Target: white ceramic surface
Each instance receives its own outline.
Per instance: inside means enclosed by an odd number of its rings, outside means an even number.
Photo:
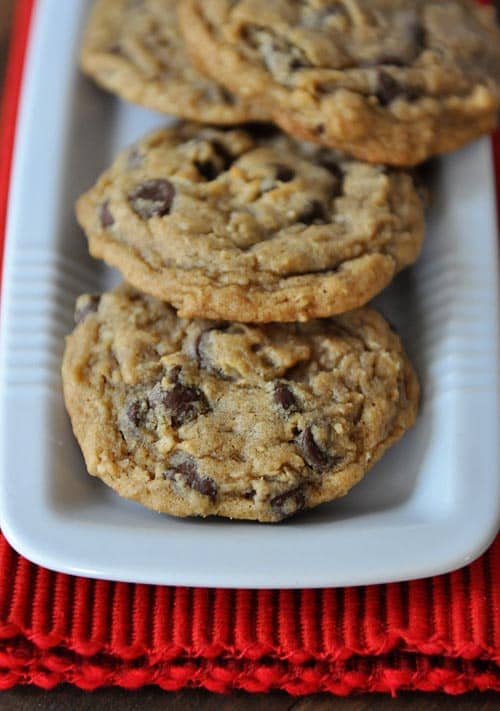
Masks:
[[[98,90],[77,71],[77,53],[87,5],[86,0],[39,0],[36,8],[23,89],[12,180],[3,289],[0,370],[0,520],[4,534],[19,553],[49,568],[88,576],[155,583],[236,587],[308,587],[372,583],[414,578],[443,572],[466,564],[481,553],[496,534],[499,518],[499,414],[498,263],[490,141],[485,139],[437,162],[432,177],[433,199],[425,248],[419,263],[401,275],[379,300],[381,308],[398,328],[423,382],[423,402],[417,425],[345,499],[302,514],[278,526],[216,520],[182,520],[159,515],[122,500],[87,473],[64,410],[59,370],[65,334],[71,330],[74,299],[79,292],[106,288],[117,281],[117,274],[88,257],[85,239],[75,223],[72,203],[120,148],[165,119],[121,102]]]

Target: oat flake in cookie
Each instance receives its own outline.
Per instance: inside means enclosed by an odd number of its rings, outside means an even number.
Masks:
[[[390,282],[395,274],[418,257],[422,241],[424,209],[410,174],[348,159],[334,151],[294,140],[275,131],[221,130],[187,123],[172,129],[155,131],[121,154],[113,165],[77,203],[77,218],[87,234],[91,253],[118,268],[133,286],[175,305],[181,316],[217,318],[247,322],[295,321],[341,313],[363,305]]]
[[[367,161],[401,165],[414,165],[431,155],[454,149],[495,127],[500,106],[500,34],[492,7],[483,7],[471,0],[266,0],[180,0],[180,21],[190,52],[204,69],[247,101],[258,96],[279,126],[292,134],[338,148]]]
[[[244,103],[214,81],[204,76],[197,71],[189,58],[181,36],[177,18],[177,0],[96,0],[93,6],[81,53],[82,68],[102,86],[125,99],[158,111],[206,122],[225,124],[237,123],[265,118],[255,102]]]
[[[244,325],[239,323],[179,319],[171,307],[124,284],[100,297],[82,297],[77,304],[78,325],[67,341],[63,364],[63,380],[66,405],[89,471],[121,494],[158,511],[180,516],[212,515],[272,522],[346,494],[393,443],[414,423],[418,398],[418,382],[399,340],[381,316],[371,309],[363,309],[332,319],[311,321],[305,324]]]

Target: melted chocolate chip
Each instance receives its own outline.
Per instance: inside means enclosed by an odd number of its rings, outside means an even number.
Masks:
[[[147,409],[147,403],[142,400],[134,400],[128,405],[127,410],[127,416],[131,423],[136,427],[140,425],[143,419],[143,417]]]
[[[109,209],[109,200],[107,200],[101,204],[99,208],[99,217],[101,226],[105,229],[113,225],[115,221],[113,216]]]
[[[307,225],[318,224],[323,224],[327,222],[327,218],[325,209],[321,202],[317,200],[312,200],[305,208],[301,214],[297,217],[297,221]]]
[[[128,200],[133,210],[143,219],[149,219],[155,216],[161,217],[169,214],[175,195],[175,188],[167,179],[151,179],[138,184],[128,193]]]
[[[83,321],[90,313],[97,312],[99,304],[102,296],[98,294],[91,294],[79,298],[74,315],[74,320],[77,325]]]
[[[273,396],[274,402],[286,411],[294,410],[297,409],[297,400],[295,396],[288,386],[284,384],[280,383],[275,388]]]
[[[198,471],[196,460],[192,457],[182,452],[178,452],[173,454],[169,462],[170,466],[163,474],[164,478],[167,480],[180,482],[201,494],[208,497],[214,502],[217,495],[217,486],[214,480],[206,476],[201,475]]]
[[[184,385],[177,382],[171,390],[161,392],[161,402],[171,416],[173,426],[177,428],[193,420],[200,415],[206,413],[210,408],[207,400],[203,392],[198,387]]]
[[[317,443],[314,438],[311,427],[307,426],[297,437],[296,441],[303,454],[306,463],[314,469],[321,470],[326,468],[330,463],[330,459],[327,453],[322,450]]]
[[[418,98],[419,94],[416,89],[402,85],[388,73],[382,70],[378,74],[378,88],[376,95],[381,106],[386,106],[396,99],[401,98],[407,101],[412,101]]]
[[[275,167],[275,177],[278,181],[285,182],[289,182],[293,180],[295,176],[295,171],[291,168],[285,164],[275,164],[274,169]]]
[[[274,514],[282,518],[289,516],[299,511],[304,508],[306,502],[304,493],[300,487],[276,496],[269,501]]]

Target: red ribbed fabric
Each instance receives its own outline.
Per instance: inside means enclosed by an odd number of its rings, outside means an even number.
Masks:
[[[221,693],[236,688],[254,692],[280,688],[296,695],[324,691],[340,694],[362,691],[441,690],[450,693],[500,688],[500,537],[483,557],[466,568],[448,575],[406,583],[344,589],[261,591],[176,588],[96,581],[47,571],[21,558],[0,536],[0,689],[31,682],[47,689],[66,681],[90,690],[108,684],[132,689],[151,683],[172,690],[198,685]]]
[[[342,589],[262,591],[177,588],[116,583],[67,576],[40,568],[18,555],[0,534],[0,690],[28,682],[47,689],[65,681],[89,690],[108,684],[133,689],[153,683],[169,691],[199,685],[217,693],[239,688],[252,692],[282,689],[294,695],[324,691],[339,695],[365,691],[395,693],[399,690],[443,691],[454,695],[474,689],[500,691],[500,536],[487,553],[468,567],[448,575],[406,583]],[[0,130],[0,235],[4,229],[9,174],[17,106],[32,0],[19,0]],[[495,138],[497,170],[500,176],[500,141]]]

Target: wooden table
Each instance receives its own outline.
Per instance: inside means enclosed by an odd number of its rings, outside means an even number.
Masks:
[[[130,692],[114,688],[103,689],[90,693],[65,685],[49,692],[32,687],[18,687],[13,690],[0,693],[0,708],[4,711],[56,711],[64,709],[75,711],[93,711],[100,710],[141,711],[145,708],[149,711],[182,711],[186,710],[207,711],[287,711],[291,709],[295,711],[366,711],[373,709],[380,711],[392,710],[419,711],[498,711],[500,707],[500,696],[494,693],[470,694],[458,697],[450,697],[443,694],[403,694],[396,699],[379,695],[368,695],[345,699],[324,695],[294,698],[283,693],[267,694],[254,694],[236,693],[226,697],[199,690],[192,690],[169,694],[157,688],[148,687],[136,692]],[[15,0],[0,0],[0,88],[3,80],[12,10]],[[73,0],[60,0],[66,2]]]

